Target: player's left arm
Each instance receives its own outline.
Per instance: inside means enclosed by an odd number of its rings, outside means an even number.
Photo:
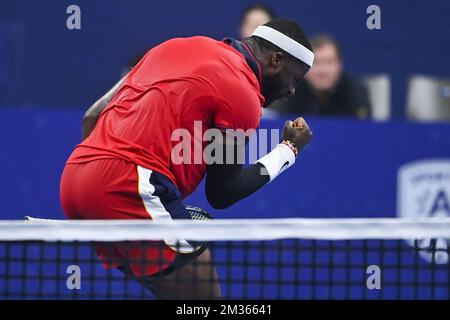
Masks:
[[[113,97],[125,81],[126,77],[124,77],[118,82],[103,96],[94,103],[85,113],[83,117],[82,132],[82,140],[85,140],[93,130],[96,124],[101,113],[109,103]]]
[[[246,167],[238,163],[227,164],[225,160],[227,159],[226,154],[230,148],[234,148],[234,155],[238,154],[240,148],[245,147],[240,145],[228,146],[224,146],[223,159],[220,163],[208,165],[205,190],[208,201],[215,209],[223,209],[228,207],[248,196],[254,193],[264,185],[274,179],[282,172],[294,164],[297,154],[309,143],[312,138],[312,134],[307,124],[303,118],[298,118],[293,122],[288,120],[285,124],[282,135],[282,142],[275,147],[272,151],[260,159],[253,165]]]
[[[205,188],[206,197],[213,208],[218,209],[223,209],[232,205],[242,199],[254,193],[264,185],[270,181],[270,176],[263,173],[264,167],[260,162],[245,168],[240,164],[213,164],[208,166]]]

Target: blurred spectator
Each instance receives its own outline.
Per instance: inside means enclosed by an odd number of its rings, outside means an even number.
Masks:
[[[258,26],[262,25],[275,18],[275,14],[271,8],[262,4],[253,4],[245,9],[241,16],[240,27],[239,31],[241,39],[243,39],[251,36],[251,35]]]
[[[363,118],[368,118],[370,115],[370,104],[366,87],[359,81],[343,71],[343,65],[340,46],[333,38],[327,35],[319,35],[311,39],[311,44],[313,48],[315,56],[314,64],[304,79],[300,80],[296,88],[296,94],[287,101],[277,101],[269,107],[281,113],[288,113],[304,115],[331,116],[343,116]]]

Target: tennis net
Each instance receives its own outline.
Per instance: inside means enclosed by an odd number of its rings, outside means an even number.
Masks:
[[[258,299],[433,299],[448,300],[450,296],[450,217],[417,220],[403,219],[283,219],[249,220],[177,221],[167,223],[148,221],[63,221],[43,220],[21,221],[0,221],[0,299],[154,299],[160,282],[171,278],[175,287],[191,286],[194,295],[187,298]],[[167,275],[159,274],[150,278],[135,277],[136,273],[153,268],[165,269],[171,262],[165,253],[153,254],[151,259],[146,255],[138,256],[135,252],[162,252],[162,243],[179,252],[202,247],[206,241],[214,262],[185,262],[186,265]],[[101,261],[95,252],[100,248],[112,254]],[[215,293],[216,277],[211,268],[212,263],[216,268],[220,294]],[[111,258],[119,247],[122,251],[121,259]],[[122,265],[134,266],[124,271]],[[185,272],[186,268],[194,269],[192,273]]]

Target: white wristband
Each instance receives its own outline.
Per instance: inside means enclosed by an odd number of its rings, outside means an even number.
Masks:
[[[264,172],[264,174],[268,174],[270,177],[270,182],[276,178],[279,174],[287,169],[295,163],[295,155],[293,151],[286,145],[280,143],[270,152],[255,162],[262,164],[265,168],[267,172]]]

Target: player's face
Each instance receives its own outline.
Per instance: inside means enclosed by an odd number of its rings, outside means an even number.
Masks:
[[[265,107],[269,105],[274,101],[280,99],[287,99],[295,94],[295,87],[298,81],[305,75],[308,70],[306,66],[290,58],[283,58],[279,63],[275,60],[268,68],[265,73],[263,87],[263,94],[266,99]]]

